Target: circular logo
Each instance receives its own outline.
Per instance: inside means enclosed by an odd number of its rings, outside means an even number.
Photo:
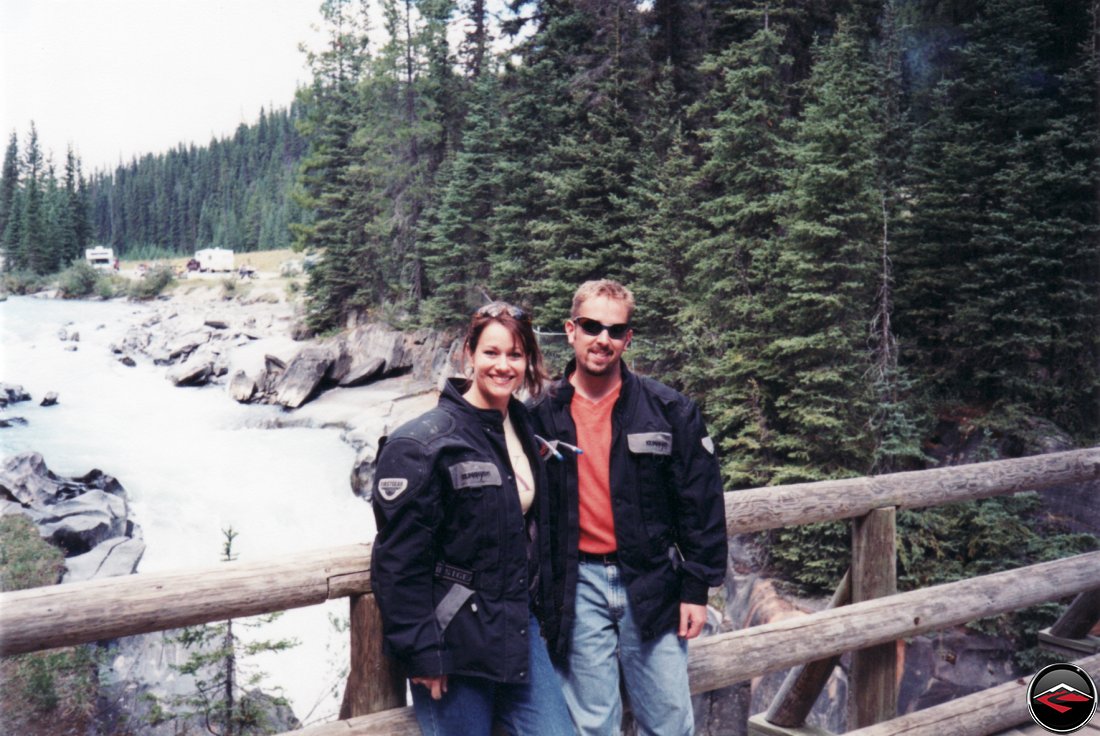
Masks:
[[[1087,672],[1073,664],[1059,663],[1046,666],[1033,677],[1028,687],[1027,694],[1028,707],[1032,717],[1039,726],[1054,733],[1067,734],[1080,729],[1090,721],[1096,709],[1096,686]]]

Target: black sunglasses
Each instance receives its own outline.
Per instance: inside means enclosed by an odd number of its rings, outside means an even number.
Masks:
[[[617,340],[624,339],[631,326],[627,323],[619,323],[610,325],[606,325],[596,320],[584,317],[574,317],[572,320],[583,332],[590,336],[599,336],[605,329],[610,339]]]
[[[497,317],[506,313],[514,319],[518,321],[527,321],[529,318],[528,314],[520,308],[502,301],[497,301],[481,306],[474,315],[479,316]]]

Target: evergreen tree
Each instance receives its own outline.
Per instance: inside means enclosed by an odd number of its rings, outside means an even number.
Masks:
[[[311,272],[308,289],[310,324],[319,329],[334,327],[351,310],[359,306],[357,299],[363,280],[369,286],[373,280],[381,278],[382,270],[364,251],[366,223],[375,217],[376,213],[351,206],[353,191],[352,167],[356,164],[360,148],[353,141],[359,114],[359,88],[369,59],[368,10],[366,3],[353,3],[348,0],[327,0],[321,7],[328,39],[326,49],[307,55],[314,75],[311,86],[301,90],[299,99],[304,111],[300,132],[309,142],[309,152],[302,164],[298,203],[312,212],[310,221],[293,227],[296,248],[319,251],[324,257]]]
[[[768,345],[788,326],[772,312],[778,298],[776,264],[784,191],[789,175],[786,120],[792,103],[787,83],[793,58],[784,50],[784,28],[763,6],[741,14],[755,21],[758,30],[745,41],[737,42],[707,60],[703,71],[716,77],[715,87],[696,108],[695,115],[710,122],[700,129],[704,161],[701,172],[704,195],[699,206],[707,221],[707,234],[687,254],[692,265],[690,309],[684,315],[694,342],[687,376],[691,390],[705,396],[713,434],[722,441],[726,479],[735,486],[763,486],[773,478],[779,459],[776,401],[787,387],[777,369],[765,356]]]
[[[151,718],[154,726],[169,721],[197,721],[213,736],[236,736],[275,733],[268,719],[268,709],[274,706],[284,706],[288,703],[281,695],[269,696],[258,689],[267,675],[261,672],[248,672],[246,660],[258,654],[285,652],[298,644],[295,640],[245,640],[240,634],[241,629],[255,629],[271,623],[282,614],[276,613],[243,621],[231,619],[219,624],[206,624],[182,629],[174,639],[188,651],[187,659],[180,665],[169,665],[178,674],[193,678],[195,691],[155,701]],[[222,561],[231,562],[238,558],[232,547],[238,534],[231,526],[223,531]]]
[[[871,455],[867,424],[871,411],[867,377],[869,359],[865,336],[875,296],[878,235],[881,231],[881,193],[876,175],[878,146],[873,72],[850,26],[842,20],[832,41],[822,45],[810,80],[808,101],[790,147],[791,166],[786,176],[785,213],[780,222],[784,230],[776,262],[776,302],[770,317],[781,329],[765,348],[764,357],[777,374],[775,447],[782,457],[772,483],[814,480],[867,472]]]
[[[13,131],[9,139],[0,173],[0,249],[4,256],[4,270],[11,270],[15,269],[15,245],[18,241],[17,227],[14,223],[19,214],[17,197],[20,185],[20,161],[17,134]]]

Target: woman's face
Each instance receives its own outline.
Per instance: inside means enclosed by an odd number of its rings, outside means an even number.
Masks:
[[[497,409],[505,413],[511,394],[523,385],[527,363],[527,359],[521,344],[515,339],[510,331],[498,322],[492,321],[485,326],[473,351],[467,353],[467,359],[473,370],[472,383],[465,395],[468,401],[479,408]]]

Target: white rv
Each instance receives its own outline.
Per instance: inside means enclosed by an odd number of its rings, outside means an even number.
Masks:
[[[115,268],[115,258],[113,249],[101,246],[85,249],[85,259],[87,263],[97,270],[111,270]]]
[[[232,271],[234,268],[234,253],[231,249],[213,248],[196,250],[194,257],[199,264],[199,270],[204,272],[209,271]]]

